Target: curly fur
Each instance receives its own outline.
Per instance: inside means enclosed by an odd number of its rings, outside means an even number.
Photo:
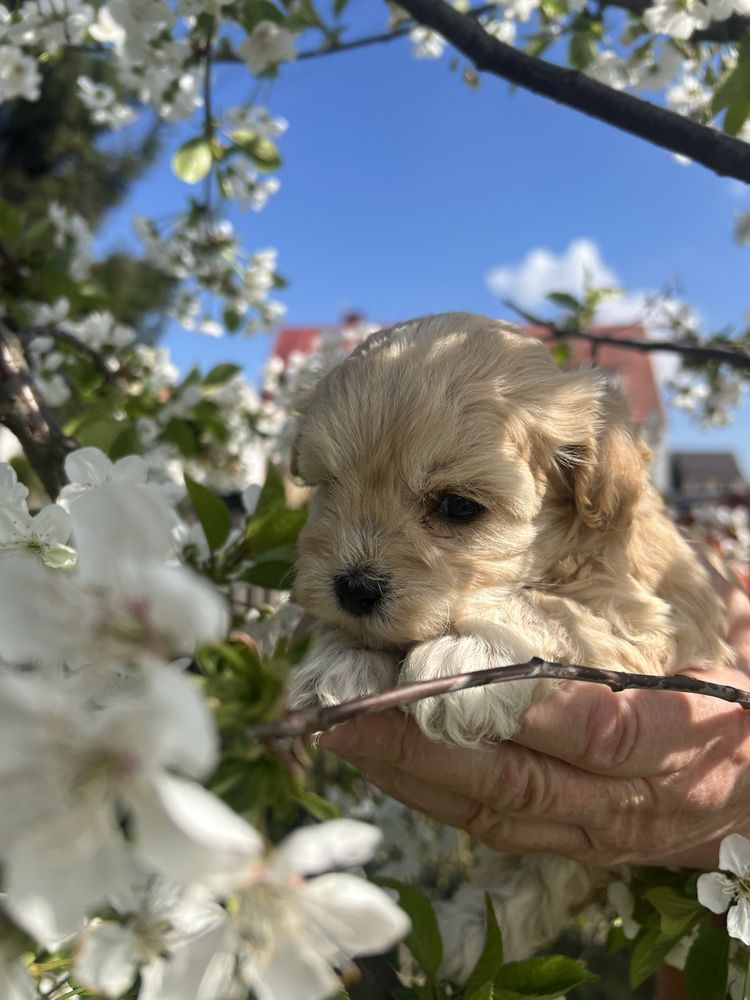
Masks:
[[[468,313],[428,316],[373,335],[357,352],[330,372],[306,398],[295,449],[295,468],[314,490],[308,522],[299,540],[295,598],[324,625],[324,634],[292,682],[293,703],[335,702],[390,687],[395,679],[410,681],[526,660],[530,655],[642,673],[669,673],[686,664],[708,667],[726,659],[723,611],[701,567],[671,521],[648,476],[649,450],[639,441],[620,393],[596,370],[560,371],[544,345],[507,324]],[[542,854],[513,860],[495,855],[490,889],[513,957],[521,957],[549,941],[602,877],[582,864]],[[418,702],[411,712],[428,738],[469,746],[512,737],[526,708],[548,694],[550,682],[500,684]],[[456,901],[462,927],[446,966],[457,977],[466,973],[482,942],[482,893],[466,888]],[[356,617],[344,611],[336,599],[334,579],[354,569],[388,581],[388,592],[374,614]],[[450,524],[436,509],[446,493],[469,497],[486,508],[475,521]]]

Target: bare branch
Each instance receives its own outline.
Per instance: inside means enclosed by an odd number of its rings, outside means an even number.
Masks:
[[[422,24],[436,31],[473,62],[478,70],[488,72],[635,135],[672,152],[688,157],[720,175],[733,177],[750,184],[750,144],[649,102],[609,87],[579,72],[558,66],[522,52],[490,35],[481,25],[459,13],[443,0],[400,0],[400,5]]]
[[[31,328],[15,328],[14,332],[25,342],[29,337],[48,336],[61,343],[67,344],[88,357],[92,362],[94,366],[107,382],[112,383],[116,381],[115,373],[109,368],[103,355],[95,349],[81,340],[75,335],[51,325]]]
[[[682,341],[660,340],[630,339],[591,333],[580,330],[572,330],[557,326],[553,322],[540,319],[512,302],[505,299],[506,305],[528,322],[547,331],[555,339],[580,339],[595,345],[608,345],[649,352],[658,351],[676,353],[695,361],[717,361],[745,371],[750,371],[750,354],[740,349],[735,350],[721,347],[700,346]],[[641,324],[633,323],[633,330]]]
[[[402,707],[418,700],[476,687],[517,680],[554,679],[602,684],[617,692],[629,689],[659,690],[703,695],[738,704],[744,709],[750,709],[750,692],[678,674],[669,676],[631,674],[608,669],[557,663],[534,657],[524,663],[497,667],[408,684],[377,694],[327,707],[313,707],[288,713],[277,722],[253,727],[250,734],[257,739],[276,737],[301,737],[328,730],[356,716]]]
[[[5,322],[0,321],[0,421],[15,435],[48,494],[53,500],[67,481],[64,470],[64,458],[75,446],[74,442],[63,434],[49,408],[44,401],[30,373],[21,340]]]

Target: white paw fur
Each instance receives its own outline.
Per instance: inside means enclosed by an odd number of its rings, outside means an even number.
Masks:
[[[397,680],[398,662],[394,654],[355,647],[341,634],[333,630],[323,634],[315,643],[303,662],[292,674],[289,687],[290,708],[297,709],[312,705],[332,705],[378,692],[394,686]]]
[[[430,739],[471,747],[493,740],[503,740],[512,737],[518,729],[521,717],[531,704],[544,698],[551,686],[547,681],[513,681],[469,689],[412,703],[409,709],[423,733]],[[522,639],[499,628],[477,623],[472,629],[472,634],[448,635],[416,645],[408,654],[401,673],[401,683],[426,680],[499,666],[525,662],[535,651]]]

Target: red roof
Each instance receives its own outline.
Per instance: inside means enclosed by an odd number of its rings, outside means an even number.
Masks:
[[[619,378],[637,423],[656,420],[660,426],[664,424],[664,415],[650,354],[642,351],[609,345],[594,345],[583,340],[570,339],[571,356],[567,367],[578,367],[585,364],[593,364]],[[281,358],[286,364],[291,354],[297,352],[304,354],[312,352],[317,346],[324,326],[298,326],[279,329],[271,355]],[[613,338],[646,339],[642,326],[615,327],[595,327],[591,332]],[[558,342],[547,330],[525,326],[525,331],[553,345]],[[345,323],[342,329],[345,336]]]

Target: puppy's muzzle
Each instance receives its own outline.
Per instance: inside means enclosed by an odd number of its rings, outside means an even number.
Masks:
[[[368,616],[374,613],[385,597],[388,591],[388,582],[380,578],[373,577],[361,572],[352,572],[337,576],[334,580],[334,589],[338,603],[342,609],[353,616],[360,617]]]

